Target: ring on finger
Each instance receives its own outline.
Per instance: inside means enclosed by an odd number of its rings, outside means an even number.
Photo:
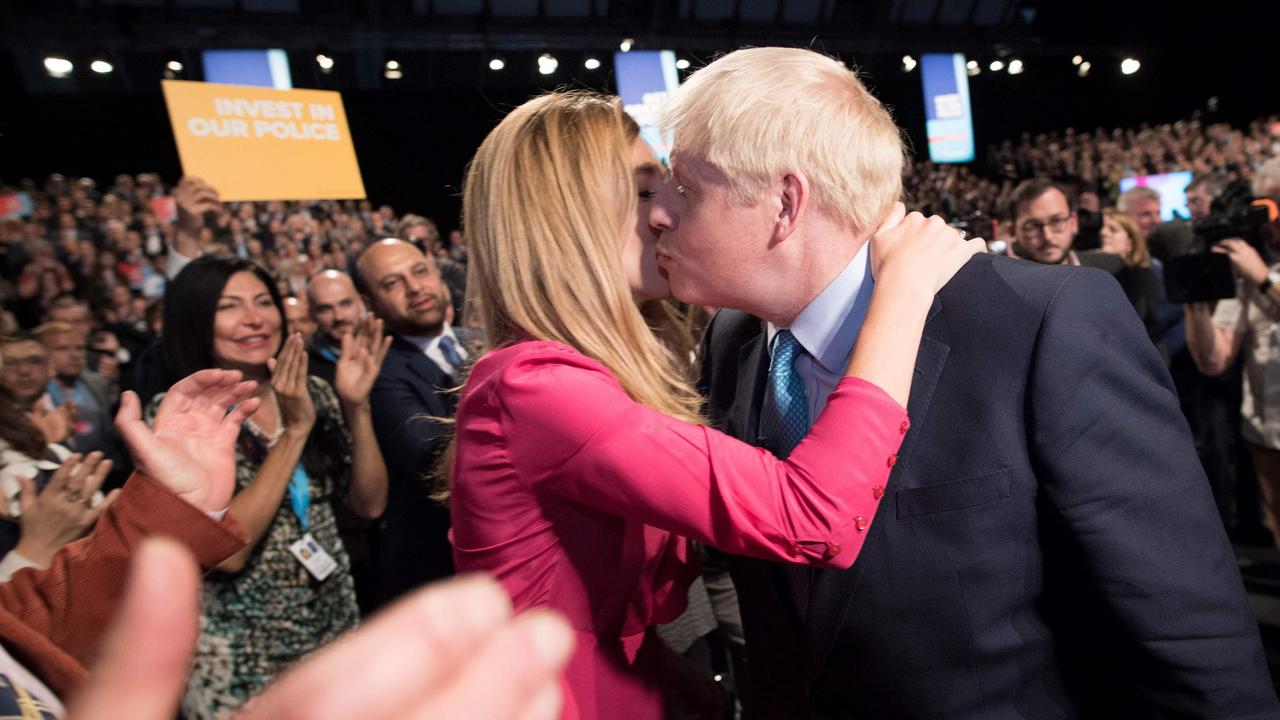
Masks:
[[[966,231],[961,229],[958,229],[959,238],[962,242],[968,240],[968,235]]]

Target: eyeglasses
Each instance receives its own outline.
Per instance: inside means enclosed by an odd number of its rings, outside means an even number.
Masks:
[[[1052,216],[1047,221],[1033,220],[1025,220],[1017,226],[1017,231],[1020,236],[1036,236],[1046,229],[1055,233],[1061,232],[1066,229],[1067,225],[1074,215],[1069,213],[1065,215]]]

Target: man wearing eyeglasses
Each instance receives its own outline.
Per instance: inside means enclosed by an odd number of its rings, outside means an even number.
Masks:
[[[1156,314],[1160,297],[1158,281],[1150,269],[1143,267],[1129,267],[1119,255],[1093,251],[1076,252],[1073,247],[1078,228],[1078,220],[1065,189],[1053,182],[1042,178],[1023,181],[1013,192],[1010,204],[1015,234],[1013,248],[1015,256],[1045,265],[1067,265],[1093,267],[1107,271],[1116,278],[1162,355],[1167,355],[1160,338],[1164,332],[1158,325]]]

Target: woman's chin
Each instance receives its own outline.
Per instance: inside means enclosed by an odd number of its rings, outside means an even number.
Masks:
[[[632,288],[633,297],[637,305],[642,305],[648,302],[672,300],[672,297],[669,285],[665,282],[660,283],[649,283],[646,287],[640,288]]]

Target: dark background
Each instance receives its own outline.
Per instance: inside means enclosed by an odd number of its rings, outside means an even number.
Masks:
[[[637,49],[673,49],[696,68],[719,53],[746,45],[774,44],[812,47],[838,56],[860,69],[868,85],[892,110],[919,154],[925,154],[920,74],[902,72],[901,56],[929,51],[961,51],[980,62],[985,72],[970,80],[980,161],[988,144],[1046,130],[1130,127],[1191,117],[1242,123],[1276,111],[1275,84],[1279,2],[1201,4],[1191,13],[1166,2],[1027,2],[1020,0],[900,0],[875,4],[832,0],[680,0],[634,3],[600,0],[370,0],[350,4],[333,0],[51,0],[3,3],[0,14],[6,45],[0,54],[0,180],[7,182],[59,172],[107,181],[118,172],[157,171],[170,183],[181,173],[159,86],[166,60],[179,59],[186,65],[180,79],[200,79],[199,50],[218,47],[282,47],[289,52],[294,87],[341,90],[369,199],[435,217],[445,229],[457,224],[461,175],[475,148],[506,111],[540,91],[566,86],[612,90],[611,60],[621,38],[634,37]],[[74,76],[60,81],[45,75],[41,60],[54,53],[76,63]],[[996,58],[1023,58],[1027,70],[1020,76],[989,72],[986,65]],[[542,51],[556,54],[560,70],[550,77],[536,73],[536,58]],[[87,69],[94,56],[115,63],[116,73],[100,77]],[[382,78],[382,62],[398,59],[405,75],[399,81]],[[1118,61],[1129,54],[1142,60],[1140,73],[1123,77]],[[1089,77],[1078,77],[1070,58],[1079,52],[1094,65]],[[335,57],[334,72],[322,75],[313,60],[318,51]],[[498,55],[508,63],[503,72],[490,72],[487,61]],[[600,58],[603,67],[587,72],[581,62],[588,56]]]

